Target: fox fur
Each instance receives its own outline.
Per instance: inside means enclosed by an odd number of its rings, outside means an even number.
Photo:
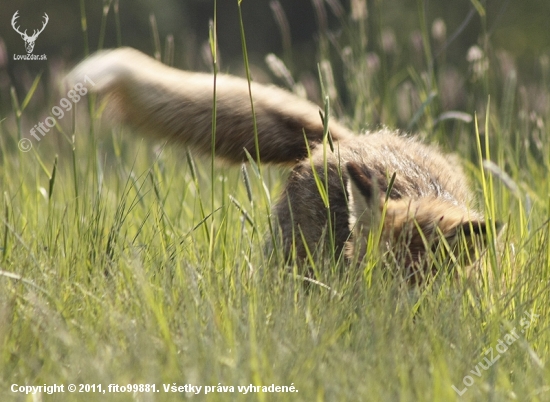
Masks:
[[[473,197],[464,174],[456,157],[442,153],[437,147],[425,144],[416,138],[385,129],[356,135],[333,119],[329,119],[328,127],[334,146],[332,152],[323,141],[323,125],[318,106],[278,87],[251,83],[250,89],[254,103],[257,139],[252,114],[248,81],[234,76],[219,74],[216,79],[217,112],[216,119],[215,156],[236,165],[247,160],[245,150],[256,160],[256,140],[261,163],[289,165],[293,167],[280,200],[274,207],[273,214],[279,225],[285,252],[289,256],[294,253],[300,261],[306,259],[308,254],[326,248],[328,244],[349,258],[365,256],[368,233],[381,227],[381,244],[407,267],[421,266],[428,250],[441,241],[441,235],[452,245],[462,232],[473,241],[474,234],[485,234],[485,225],[482,214],[472,208]],[[120,121],[148,135],[180,144],[204,155],[211,155],[212,137],[213,75],[183,71],[171,68],[131,48],[119,49],[99,52],[80,63],[69,75],[69,82],[83,82],[86,75],[96,84],[90,90],[110,97],[110,103]],[[328,205],[322,200],[315,175],[327,186]]]

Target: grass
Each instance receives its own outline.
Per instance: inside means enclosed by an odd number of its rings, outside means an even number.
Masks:
[[[461,71],[468,96],[463,110],[479,117],[468,124],[463,117],[443,120],[447,64],[392,62],[391,49],[379,49],[378,55],[367,52],[363,17],[360,13],[353,19],[343,19],[344,35],[336,40],[324,36],[318,58],[331,61],[334,74],[341,71],[344,82],[328,89],[334,110],[346,111],[341,117],[357,130],[372,121],[411,127],[462,157],[489,222],[502,221],[506,226],[498,241],[492,232],[476,281],[455,280],[445,275],[429,287],[413,288],[386,274],[377,254],[343,276],[335,265],[318,265],[320,283],[305,287],[302,278],[281,269],[276,259],[263,254],[265,234],[271,230],[267,210],[283,186],[285,171],[249,165],[242,169],[215,166],[180,149],[156,148],[135,138],[129,129],[106,129],[100,121],[102,106],[91,98],[91,108],[79,102],[77,112],[58,120],[58,125],[28,152],[19,151],[16,144],[39,119],[29,111],[37,82],[21,104],[14,95],[12,110],[3,110],[0,119],[2,214],[0,280],[0,400],[32,400],[9,389],[13,385],[71,384],[154,384],[162,391],[154,394],[112,393],[60,393],[41,396],[43,401],[110,400],[164,401],[191,398],[187,393],[164,393],[163,384],[212,386],[211,393],[196,395],[196,400],[399,401],[549,400],[550,302],[550,190],[547,178],[550,171],[549,106],[533,103],[536,94],[550,96],[543,72],[537,90],[522,84],[516,75],[502,76],[489,45],[470,64],[471,71]],[[297,393],[239,392],[236,386],[295,386]],[[486,359],[497,356],[497,344],[515,329],[519,335],[490,367]],[[50,99],[47,110],[57,105],[64,92],[57,89],[60,97]],[[235,393],[217,392],[217,386],[234,386]],[[428,28],[423,24],[423,45],[430,43]],[[386,69],[376,70],[375,56],[381,59]],[[483,70],[483,58],[495,68]],[[460,397],[451,386],[466,392]]]

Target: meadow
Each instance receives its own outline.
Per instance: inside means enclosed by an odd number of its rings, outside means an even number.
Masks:
[[[11,91],[11,106],[0,111],[0,187],[2,195],[0,242],[0,397],[1,401],[170,401],[174,400],[353,401],[550,401],[550,289],[550,53],[540,53],[531,63],[533,72],[526,79],[506,51],[493,47],[488,35],[470,48],[460,64],[451,63],[446,50],[445,21],[427,22],[420,7],[418,13],[419,29],[411,50],[390,31],[381,31],[377,39],[369,38],[364,28],[368,15],[357,8],[348,16],[333,2],[330,10],[341,19],[342,29],[337,37],[320,31],[316,82],[302,81],[272,55],[265,67],[278,83],[298,93],[325,93],[335,116],[358,132],[387,125],[415,134],[460,156],[491,229],[475,275],[468,279],[458,264],[441,265],[440,274],[426,285],[412,286],[397,274],[381,249],[373,249],[364,261],[350,268],[339,262],[317,261],[317,281],[307,281],[294,263],[283,268],[281,250],[264,253],[266,234],[273,230],[269,212],[289,173],[285,169],[245,164],[242,168],[222,166],[183,149],[145,141],[128,129],[104,120],[107,104],[88,93],[81,95],[62,85],[62,70],[49,81],[37,76],[22,97]],[[110,392],[109,384],[155,384],[157,392]],[[64,392],[29,395],[14,391],[21,386],[64,385]],[[178,49],[156,38],[156,53],[169,63]],[[46,88],[46,105],[34,101]],[[242,22],[241,42],[246,43],[246,20]],[[376,51],[367,47],[370,40],[380,41]],[[80,394],[80,384],[96,385]],[[289,392],[274,392],[274,386],[285,386]],[[77,392],[68,392],[69,383],[77,385]],[[196,395],[189,386],[202,386]],[[505,225],[497,232],[497,220]]]

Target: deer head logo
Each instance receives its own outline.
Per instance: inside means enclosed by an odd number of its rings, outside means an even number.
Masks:
[[[19,18],[18,11],[16,11],[12,18],[11,24],[14,30],[21,35],[22,39],[25,41],[25,45],[27,53],[31,54],[34,48],[35,42],[39,34],[43,31],[49,20],[48,14],[44,13],[44,20],[42,28],[39,30],[33,30],[33,34],[29,37],[26,33],[26,30],[22,33],[16,25],[17,18]]]

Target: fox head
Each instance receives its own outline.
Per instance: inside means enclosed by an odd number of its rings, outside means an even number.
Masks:
[[[487,230],[486,223],[477,212],[469,210],[466,206],[443,197],[429,196],[417,198],[403,197],[392,191],[391,186],[394,178],[378,177],[376,173],[360,163],[351,162],[347,163],[350,218],[350,229],[353,235],[355,248],[354,252],[362,259],[366,251],[366,240],[370,234],[381,230],[380,245],[386,248],[392,260],[405,269],[406,276],[417,278],[422,277],[434,270],[430,257],[443,252],[447,257],[454,256],[459,264],[467,267],[472,265],[475,260],[475,246],[484,240]]]

